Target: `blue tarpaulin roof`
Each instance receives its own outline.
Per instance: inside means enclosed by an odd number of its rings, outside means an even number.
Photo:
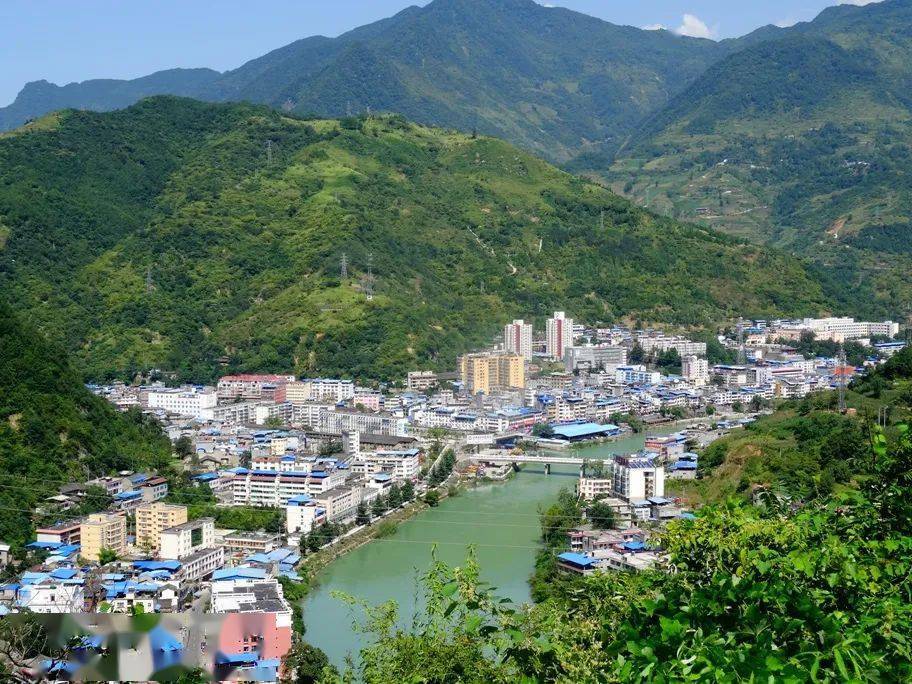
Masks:
[[[264,579],[266,575],[266,571],[258,568],[244,567],[235,567],[233,568],[224,568],[217,570],[213,573],[212,580],[216,581],[236,579]]]

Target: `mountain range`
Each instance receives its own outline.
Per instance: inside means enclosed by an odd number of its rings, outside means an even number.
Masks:
[[[151,94],[172,94],[213,101],[252,101],[299,113],[339,116],[371,110],[397,112],[422,123],[481,132],[503,138],[554,161],[565,161],[593,145],[610,148],[620,143],[642,119],[665,104],[669,98],[733,48],[710,41],[681,37],[665,31],[650,31],[618,26],[567,9],[543,7],[529,0],[435,0],[423,8],[410,7],[392,17],[332,38],[318,36],[302,39],[224,73],[202,69],[165,71],[131,81],[94,80],[59,87],[46,82],[29,83],[10,106],[0,110],[0,129],[10,129],[40,115],[65,107],[104,111],[121,108]]]
[[[504,322],[517,315],[542,319],[555,308],[567,308],[590,321],[661,321],[700,326],[742,313],[764,315],[814,313],[832,308],[835,297],[802,260],[647,212],[591,181],[570,175],[498,139],[417,125],[398,115],[305,120],[259,105],[209,103],[159,96],[114,113],[67,111],[45,117],[0,139],[0,289],[48,335],[63,342],[89,378],[129,377],[156,367],[199,382],[229,370],[289,370],[393,379],[416,367],[451,367],[458,353],[486,344]]]

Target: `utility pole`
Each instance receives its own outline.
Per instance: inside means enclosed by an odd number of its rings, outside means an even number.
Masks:
[[[843,344],[840,344],[838,355],[837,366],[838,408],[840,413],[846,413],[846,401],[845,397],[846,383],[846,358]]]
[[[746,365],[746,353],[744,341],[744,324],[743,317],[739,317],[737,329],[738,342],[737,365]]]
[[[374,278],[372,270],[373,256],[372,252],[368,254],[367,274],[365,280],[365,285],[364,287],[367,300],[372,302],[374,293],[373,290]]]

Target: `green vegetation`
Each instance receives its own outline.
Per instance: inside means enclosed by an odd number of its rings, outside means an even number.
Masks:
[[[710,323],[737,312],[761,315],[812,313],[826,308],[826,301],[799,261],[648,214],[593,184],[568,175],[501,142],[415,126],[396,116],[354,120],[353,128],[331,121],[303,121],[246,105],[213,105],[158,97],[117,113],[66,112],[55,130],[17,134],[0,139],[0,219],[11,231],[0,257],[0,281],[16,303],[74,351],[88,377],[103,379],[155,368],[176,373],[176,379],[209,380],[227,370],[290,371],[393,378],[416,366],[451,366],[457,354],[485,343],[502,322],[519,313],[543,317],[553,308],[571,304],[581,318],[608,322],[635,314],[645,320]],[[367,264],[373,254],[374,300],[364,295]],[[349,280],[338,280],[342,253],[349,259]],[[272,142],[271,164],[264,145]]]
[[[172,70],[129,81],[91,81],[59,87],[43,82],[28,84],[10,107],[0,109],[0,131],[53,110],[69,107],[107,110],[126,106],[149,94],[185,95],[207,100],[252,101],[305,114],[337,116],[366,111],[395,111],[422,123],[448,126],[502,137],[556,161],[566,160],[592,145],[615,147],[641,118],[668,102],[668,97],[698,75],[710,63],[727,52],[727,47],[708,41],[683,38],[670,33],[615,26],[581,14],[543,7],[529,0],[438,0],[423,8],[414,7],[376,23],[362,27],[334,39],[313,36],[270,52],[224,75],[207,70]]]
[[[0,539],[18,549],[33,537],[32,511],[44,498],[53,494],[60,485],[122,470],[165,467],[169,463],[170,445],[157,424],[144,418],[139,412],[118,413],[109,403],[91,394],[68,363],[65,352],[28,325],[5,304],[0,301],[0,473],[0,508],[5,513],[0,520]],[[103,507],[106,500],[97,490],[91,490],[83,503],[86,513]]]
[[[674,572],[600,573],[559,583],[544,601],[524,610],[498,598],[494,589],[479,580],[479,569],[472,555],[462,567],[450,568],[436,561],[424,579],[427,608],[404,630],[394,603],[367,608],[364,628],[371,637],[351,675],[364,682],[415,681],[504,682],[707,681],[907,681],[912,675],[909,653],[912,577],[912,497],[912,441],[903,427],[891,443],[878,432],[863,458],[870,476],[855,489],[813,501],[793,510],[772,500],[761,508],[733,502],[703,509],[695,520],[673,522],[661,541]]]
[[[912,23],[912,11],[906,2],[881,2],[863,8],[830,8],[814,21],[785,30],[761,31],[742,40],[744,47],[717,62],[654,116],[645,121],[615,159],[595,164],[581,160],[571,168],[599,172],[614,188],[655,211],[812,256],[820,265],[818,277],[827,292],[840,299],[841,306],[864,315],[895,317],[912,313],[912,255],[908,240],[912,193],[909,170],[912,159],[912,109],[906,96],[912,50],[906,31]]]

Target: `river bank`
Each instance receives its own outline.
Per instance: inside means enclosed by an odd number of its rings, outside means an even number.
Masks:
[[[476,548],[483,579],[497,588],[497,593],[519,603],[528,602],[531,598],[528,580],[534,570],[535,556],[540,547],[539,509],[550,504],[562,487],[573,488],[578,474],[577,467],[553,467],[550,475],[545,475],[543,466],[529,464],[505,482],[483,483],[462,488],[459,495],[442,499],[439,506],[422,508],[401,522],[393,536],[363,542],[325,564],[315,573],[316,585],[304,601],[304,617],[308,641],[323,649],[337,666],[343,665],[346,655],[356,653],[365,639],[352,625],[362,615],[332,595],[336,591],[351,595],[374,605],[393,599],[400,605],[401,625],[408,628],[412,614],[423,605],[419,580],[430,564],[434,547],[439,559],[450,564],[462,564],[471,545]],[[647,434],[641,433],[610,442],[576,448],[574,455],[592,459],[607,458],[612,454],[633,452],[643,448]],[[650,435],[672,433],[684,426],[676,424],[649,431]]]

